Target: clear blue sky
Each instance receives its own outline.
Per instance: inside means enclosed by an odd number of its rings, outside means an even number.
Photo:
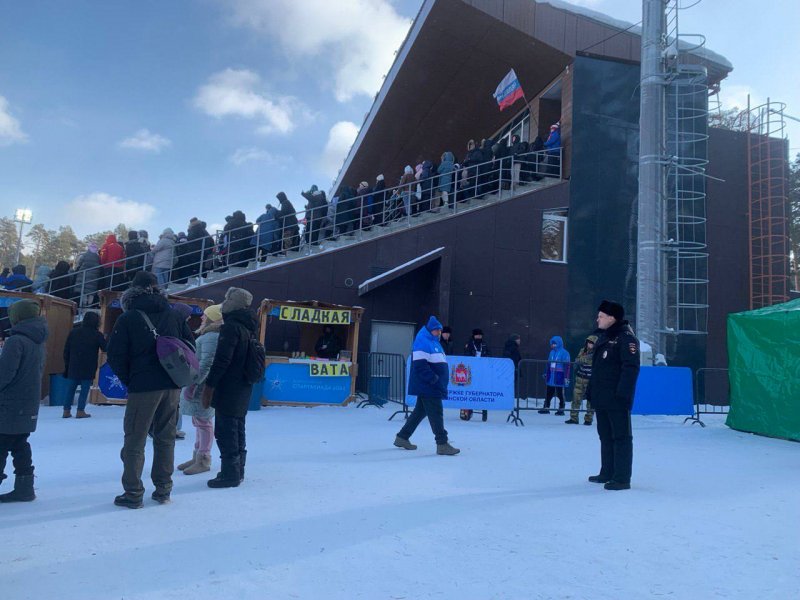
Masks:
[[[69,0],[0,0],[0,215],[11,216],[16,207],[31,207],[37,221],[51,228],[68,223],[81,235],[115,226],[120,221],[150,230],[152,238],[166,225],[180,231],[194,215],[218,226],[231,211],[242,208],[251,219],[282,189],[302,208],[299,192],[313,184],[328,188],[422,0]],[[742,0],[706,0],[682,15],[683,32],[705,32],[710,47],[734,62],[735,70],[725,85],[725,102],[739,105],[749,91],[760,101],[768,96],[788,102],[789,112],[800,117],[798,74],[800,3],[790,0],[755,3]],[[640,0],[578,0],[580,4],[634,23],[640,19]],[[794,153],[800,150],[800,123],[792,126]]]

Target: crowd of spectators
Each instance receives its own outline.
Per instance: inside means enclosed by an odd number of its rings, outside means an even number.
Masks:
[[[0,287],[10,290],[38,292],[76,301],[83,307],[96,306],[98,290],[125,288],[138,272],[151,271],[163,289],[171,283],[186,284],[191,278],[205,277],[212,271],[223,271],[299,250],[302,245],[315,245],[377,226],[384,227],[395,221],[415,218],[424,213],[454,208],[455,204],[545,177],[558,177],[560,172],[560,124],[552,124],[547,141],[538,136],[530,144],[516,135],[496,141],[491,139],[469,140],[462,160],[458,163],[454,152],[445,151],[436,162],[419,155],[414,166],[406,165],[395,186],[388,187],[383,174],[378,175],[373,184],[362,180],[357,186],[342,184],[331,199],[315,185],[300,193],[306,202],[300,218],[293,204],[284,192],[277,193],[275,202],[267,203],[262,214],[252,222],[239,209],[226,217],[224,229],[212,236],[206,223],[195,217],[189,220],[187,229],[176,234],[172,228],[164,229],[155,243],[151,243],[147,230],[129,231],[125,243],[110,233],[101,247],[91,242],[73,264],[62,260],[53,267],[38,265],[35,280],[29,279],[24,265],[4,269],[0,278]]]

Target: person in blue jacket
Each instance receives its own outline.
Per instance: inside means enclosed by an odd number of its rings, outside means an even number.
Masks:
[[[259,216],[256,222],[258,227],[257,235],[252,238],[254,243],[258,247],[257,254],[258,260],[262,262],[266,261],[268,255],[277,253],[279,249],[276,244],[278,240],[278,231],[279,227],[278,220],[278,209],[268,202],[265,207],[265,212]]]
[[[558,176],[560,157],[561,141],[560,130],[560,124],[556,123],[550,127],[550,133],[548,138],[544,145],[547,156],[547,163],[546,174],[552,176]]]
[[[538,411],[541,414],[548,414],[552,396],[556,396],[559,401],[559,406],[556,415],[564,415],[565,401],[565,390],[569,385],[571,358],[569,352],[564,348],[563,339],[559,336],[553,336],[550,340],[550,344],[551,350],[548,357],[547,369],[544,375],[546,382],[546,396],[544,407]]]
[[[456,455],[461,451],[449,444],[447,431],[444,429],[442,400],[446,398],[449,372],[446,356],[439,340],[443,326],[436,317],[431,316],[426,325],[416,335],[412,348],[412,359],[409,382],[409,394],[418,397],[412,413],[396,436],[394,446],[408,450],[416,450],[417,446],[408,441],[423,419],[427,416],[435,437],[438,455]]]

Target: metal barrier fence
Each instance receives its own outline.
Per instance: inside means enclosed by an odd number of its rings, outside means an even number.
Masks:
[[[464,165],[448,174],[436,174],[393,187],[361,194],[345,192],[335,202],[326,202],[322,195],[312,203],[313,195],[303,193],[309,202],[306,210],[296,211],[287,206],[271,220],[248,224],[212,234],[202,227],[188,228],[185,241],[162,235],[149,251],[120,258],[104,255],[87,256],[88,252],[77,258],[73,272],[46,280],[37,285],[25,286],[19,290],[47,293],[76,302],[81,309],[96,306],[98,291],[126,289],[137,271],[152,270],[163,289],[171,285],[201,285],[210,273],[239,269],[243,271],[252,264],[260,268],[291,252],[299,256],[312,254],[313,247],[340,237],[362,239],[365,232],[377,227],[412,227],[417,221],[417,217],[428,213],[457,214],[462,204],[472,199],[515,189],[520,185],[548,177],[562,179],[562,152],[558,149],[509,156],[480,163]]]
[[[407,415],[410,411],[406,403],[406,362],[403,355],[387,353],[359,353],[358,363],[357,388],[360,393],[365,394],[366,398],[359,403],[358,408],[370,405],[382,408],[388,403],[398,404],[402,407],[390,416],[389,421],[401,413]]]
[[[516,373],[515,392],[516,399],[515,407],[508,416],[507,422],[512,422],[517,426],[525,424],[519,414],[523,411],[537,411],[554,410],[556,414],[560,415],[571,409],[571,405],[573,400],[577,363],[555,362],[556,370],[567,368],[565,380],[568,384],[564,387],[551,387],[551,399],[546,398],[548,389],[546,377],[550,366],[553,361],[528,359],[520,360]],[[586,412],[586,403],[582,397],[579,412]],[[563,407],[560,399],[555,395],[559,392],[563,394]]]
[[[701,427],[706,427],[699,415],[706,414],[715,414],[724,415],[728,414],[730,407],[730,387],[727,368],[700,368],[695,372],[694,385],[694,401],[695,411],[693,417],[687,417],[684,422],[700,423]]]

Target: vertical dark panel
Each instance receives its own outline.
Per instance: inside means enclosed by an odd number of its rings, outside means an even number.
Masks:
[[[627,64],[577,56],[573,66],[572,147],[572,163],[568,250],[569,269],[567,327],[571,347],[579,346],[582,337],[593,329],[597,304],[604,298],[615,299],[623,303],[631,319],[635,319],[636,265],[636,206],[638,190],[639,67]]]

